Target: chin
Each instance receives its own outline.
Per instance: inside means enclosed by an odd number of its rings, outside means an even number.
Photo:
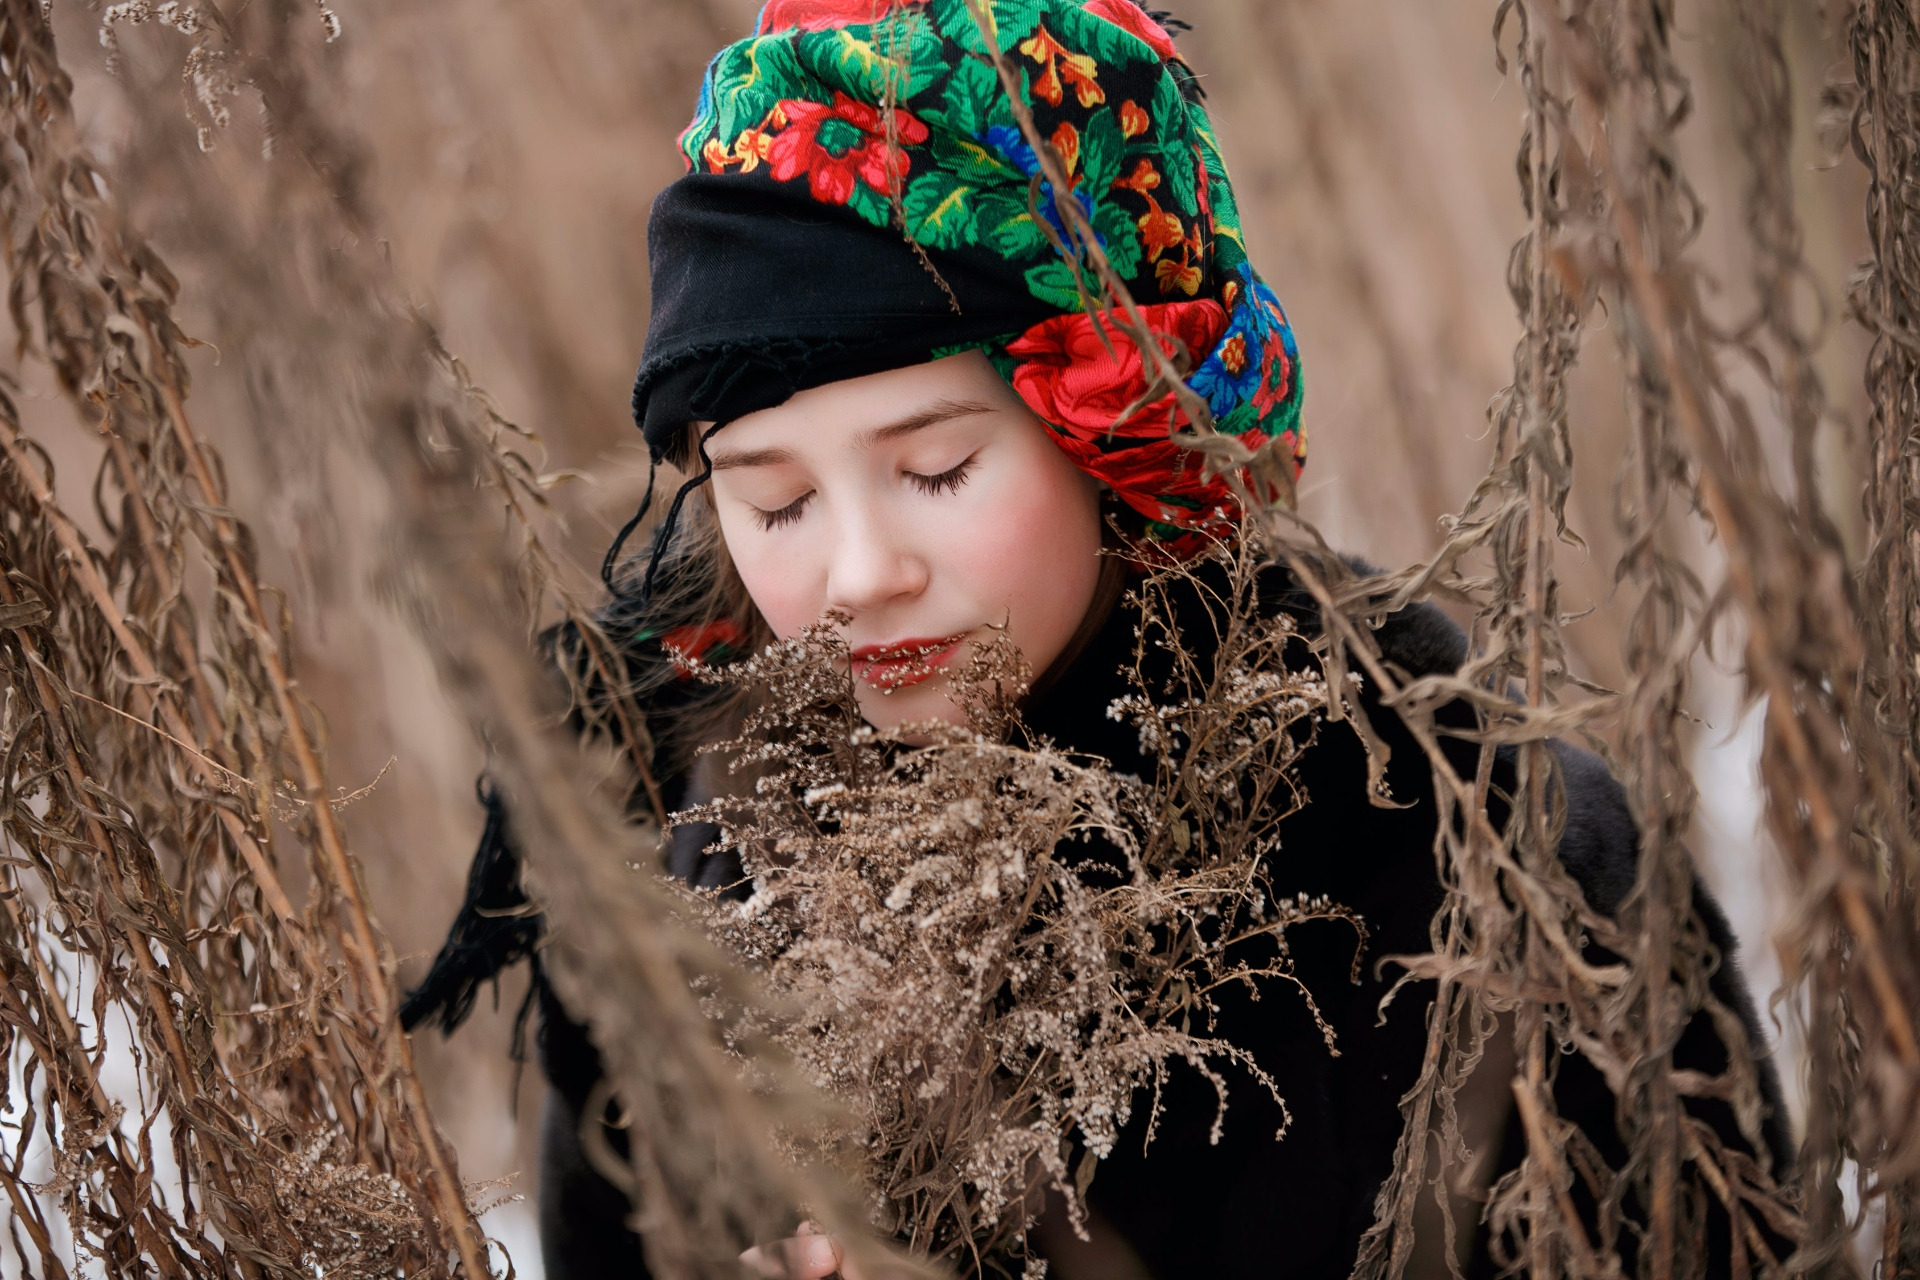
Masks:
[[[943,678],[890,694],[869,687],[858,690],[856,700],[863,717],[875,728],[883,732],[890,732],[903,724],[936,721],[951,724],[964,724],[964,714],[946,694],[948,685]]]

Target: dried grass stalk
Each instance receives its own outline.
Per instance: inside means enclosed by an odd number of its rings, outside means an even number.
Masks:
[[[469,1275],[487,1274],[484,1245],[447,1152],[433,1128],[395,1011],[389,959],[368,915],[326,775],[317,720],[290,670],[285,611],[257,576],[249,531],[228,512],[221,466],[189,418],[172,275],[108,204],[106,179],[79,141],[46,15],[33,3],[0,5],[0,49],[9,137],[0,203],[11,271],[10,312],[22,353],[43,361],[102,448],[94,512],[111,541],[96,548],[62,507],[48,456],[24,434],[12,398],[0,399],[2,609],[6,611],[5,863],[8,1078],[26,1128],[1,1176],[44,1272],[63,1275],[42,1205],[64,1210],[75,1250],[127,1275],[150,1267],[170,1275],[447,1273],[450,1254]],[[124,1020],[144,1084],[132,1133],[98,1077],[111,1024]],[[314,888],[304,912],[294,909],[277,870],[282,846],[309,856]],[[34,1187],[23,1164],[33,1130],[44,1129],[56,1149],[54,1182]],[[178,1181],[157,1167],[150,1138],[164,1125]],[[212,577],[207,593],[185,585],[199,571]]]
[[[882,1228],[971,1274],[1013,1272],[1028,1224],[1050,1190],[1081,1230],[1086,1185],[1140,1106],[1150,1134],[1168,1070],[1197,1070],[1219,1091],[1214,1133],[1227,1121],[1225,1070],[1243,1070],[1271,1090],[1268,1075],[1238,1047],[1209,1033],[1216,990],[1240,982],[1257,992],[1291,983],[1336,1051],[1333,1033],[1294,974],[1284,931],[1309,919],[1344,919],[1356,927],[1356,977],[1366,927],[1337,903],[1272,896],[1265,862],[1300,799],[1291,772],[1327,699],[1316,668],[1287,616],[1261,619],[1252,543],[1147,578],[1124,605],[1140,613],[1130,690],[1108,712],[1137,733],[1154,770],[1146,782],[1027,734],[1016,709],[1028,672],[1004,636],[979,647],[952,682],[969,724],[911,726],[883,736],[861,722],[844,638],[834,618],[708,678],[756,691],[757,703],[739,737],[718,747],[754,785],[682,816],[717,823],[753,881],[744,901],[711,900],[703,913],[714,937],[765,971],[775,1005],[734,1016],[773,1035],[817,1084],[844,1102],[849,1122],[789,1136],[795,1147],[838,1157],[874,1194]],[[1176,594],[1200,599],[1204,617],[1187,616],[1184,631],[1171,600]]]
[[[1777,4],[1739,7],[1741,136],[1749,174],[1745,210],[1758,312],[1731,334],[1709,321],[1689,249],[1704,215],[1678,161],[1674,134],[1688,115],[1689,89],[1669,50],[1674,11],[1659,1],[1527,3],[1502,5],[1531,110],[1520,170],[1534,225],[1516,254],[1513,282],[1528,323],[1511,396],[1496,415],[1500,462],[1434,565],[1350,592],[1359,602],[1398,584],[1397,601],[1437,588],[1482,600],[1483,655],[1470,670],[1488,737],[1521,742],[1524,801],[1499,839],[1446,841],[1455,890],[1428,974],[1471,987],[1476,1000],[1514,1013],[1520,1069],[1514,1088],[1529,1155],[1487,1208],[1506,1258],[1539,1274],[1614,1275],[1622,1270],[1615,1243],[1630,1205],[1640,1221],[1637,1272],[1660,1280],[1703,1273],[1703,1213],[1712,1204],[1731,1218],[1735,1274],[1843,1265],[1836,1176],[1842,1154],[1901,1179],[1912,1165],[1913,1009],[1920,1008],[1910,899],[1912,814],[1889,802],[1898,751],[1859,693],[1872,628],[1835,529],[1818,505],[1813,441],[1824,407],[1791,296],[1803,268],[1788,176],[1789,102]],[[1743,626],[1748,689],[1768,706],[1763,764],[1771,829],[1805,905],[1782,952],[1803,959],[1821,1090],[1799,1196],[1740,1154],[1723,1149],[1679,1105],[1687,1095],[1725,1098],[1758,1150],[1753,1047],[1704,981],[1717,962],[1692,907],[1687,835],[1692,793],[1679,734],[1688,667],[1725,614]],[[1620,342],[1635,442],[1619,487],[1625,550],[1618,573],[1636,601],[1628,637],[1629,688],[1583,706],[1539,714],[1565,679],[1558,662],[1548,534],[1566,495],[1563,381],[1580,318],[1604,298]],[[1605,714],[1617,718],[1614,738],[1643,839],[1639,881],[1616,921],[1596,920],[1546,861],[1540,736]],[[1434,1111],[1443,1163],[1462,1159],[1447,1101],[1482,1045],[1487,1024],[1441,1005],[1422,1082],[1408,1100],[1408,1133],[1363,1270],[1396,1276],[1403,1264]],[[1586,1055],[1619,1093],[1627,1160],[1613,1167],[1555,1117],[1543,1084],[1547,1036]],[[1772,486],[1756,410],[1734,387],[1733,366],[1757,370],[1785,421],[1795,466],[1791,493]],[[1705,1082],[1673,1072],[1670,1048],[1696,1011],[1707,1015],[1734,1052],[1725,1078]],[[1727,557],[1727,586],[1711,598],[1675,552],[1678,528],[1701,518]],[[1487,549],[1497,572],[1479,582],[1453,573],[1461,555]],[[1600,1206],[1596,1241],[1567,1194],[1578,1181]],[[1594,967],[1578,949],[1589,938],[1626,962]],[[1422,709],[1418,687],[1396,696],[1403,712]],[[1506,699],[1508,678],[1523,690],[1528,715]],[[1438,769],[1442,795],[1472,796]],[[1769,1238],[1806,1241],[1789,1260]],[[1832,1103],[1845,1094],[1857,1115],[1849,1124]],[[1503,447],[1512,420],[1520,447]]]
[[[312,456],[336,459],[354,487],[385,515],[378,589],[421,633],[457,703],[492,754],[490,771],[511,809],[515,837],[558,943],[545,952],[546,971],[573,1010],[588,1021],[608,1065],[610,1092],[633,1124],[629,1166],[602,1160],[613,1179],[641,1193],[651,1263],[659,1275],[734,1277],[743,1245],[789,1229],[795,1207],[804,1203],[874,1262],[882,1255],[864,1232],[859,1202],[827,1175],[792,1165],[766,1139],[779,1125],[809,1123],[816,1106],[808,1090],[767,1056],[768,1077],[792,1087],[754,1093],[738,1079],[690,985],[695,974],[744,1000],[752,989],[724,957],[673,919],[673,901],[630,862],[658,839],[658,824],[634,827],[613,797],[632,788],[642,814],[663,815],[646,768],[652,751],[623,669],[580,596],[566,591],[546,539],[544,482],[525,452],[529,438],[500,415],[397,285],[354,177],[363,169],[358,140],[342,129],[298,35],[314,20],[308,6],[288,0],[208,17],[208,39],[238,82],[258,92],[272,122],[276,164],[263,218],[222,220],[224,268],[236,290],[271,290],[275,323],[298,337],[298,358],[355,374],[322,416],[292,401],[299,380],[262,377],[253,388],[258,431],[347,429],[346,439],[309,439]],[[529,641],[550,606],[574,623],[570,690]],[[578,716],[602,739],[598,748],[577,741]],[[620,760],[603,755],[607,741],[620,744]]]
[[[1850,1158],[1864,1204],[1876,1192],[1886,1197],[1879,1266],[1886,1277],[1920,1276],[1920,1056],[1913,1019],[1920,1018],[1920,669],[1920,531],[1915,524],[1920,474],[1915,428],[1920,394],[1920,118],[1920,30],[1910,9],[1864,0],[1850,12],[1852,149],[1868,175],[1867,226],[1873,256],[1851,291],[1852,315],[1874,336],[1865,374],[1870,400],[1866,510],[1868,542],[1858,586],[1859,611],[1854,653],[1829,657],[1827,680],[1851,676],[1841,731],[1863,778],[1837,798],[1853,800],[1851,832],[1797,855],[1802,883],[1818,893],[1814,909],[1796,921],[1795,942],[1806,946],[1813,1028],[1812,1089],[1807,1176],[1814,1245],[1832,1255],[1848,1231],[1839,1184]]]
[[[1697,1226],[1710,1203],[1733,1220],[1737,1269],[1845,1270],[1844,1161],[1887,1203],[1889,1274],[1915,1274],[1920,924],[1915,921],[1915,172],[1920,42],[1910,12],[1862,0],[1853,13],[1855,151],[1868,167],[1873,267],[1854,293],[1855,312],[1874,330],[1872,539],[1862,579],[1815,500],[1813,440],[1824,406],[1790,296],[1803,268],[1787,179],[1790,117],[1777,0],[1737,5],[1745,211],[1758,311],[1731,332],[1712,324],[1691,240],[1700,224],[1675,145],[1690,95],[1669,47],[1669,0],[1504,0],[1496,30],[1528,106],[1518,168],[1529,220],[1509,280],[1527,331],[1495,410],[1492,465],[1431,563],[1358,582],[1284,507],[1266,511],[1272,552],[1322,606],[1329,686],[1371,681],[1434,765],[1439,863],[1451,893],[1411,974],[1434,980],[1428,1054],[1358,1275],[1397,1278],[1408,1264],[1415,1200],[1467,1159],[1453,1096],[1509,1013],[1528,1155],[1487,1209],[1505,1259],[1540,1276],[1621,1274],[1617,1230],[1631,1203],[1645,1220],[1638,1269],[1660,1280],[1703,1268]],[[182,79],[202,140],[210,142],[237,93],[258,92],[274,123],[268,245],[257,228],[230,228],[230,280],[261,281],[307,358],[368,374],[341,409],[362,483],[388,499],[396,533],[386,587],[419,624],[478,731],[496,746],[519,835],[557,932],[560,987],[591,1023],[634,1124],[633,1183],[663,1272],[724,1276],[732,1247],[805,1204],[853,1232],[864,1207],[831,1177],[798,1171],[763,1138],[843,1134],[777,1050],[850,1102],[853,1131],[879,1136],[852,1161],[921,1248],[959,1258],[1044,1184],[1075,1190],[1058,1141],[1115,1125],[1129,1075],[1214,1047],[1152,1029],[1222,976],[1207,950],[1093,948],[1099,931],[1160,909],[1154,876],[1194,874],[1190,851],[1235,849],[1206,891],[1262,929],[1284,922],[1242,859],[1260,835],[1190,811],[1174,818],[1083,762],[952,734],[929,747],[888,750],[844,721],[808,722],[796,706],[781,749],[837,723],[837,778],[811,778],[807,758],[765,758],[778,784],[730,821],[751,858],[775,835],[790,847],[760,864],[764,908],[727,939],[761,961],[792,1004],[773,1002],[673,921],[673,901],[624,865],[651,830],[583,784],[575,750],[553,736],[568,700],[537,672],[524,643],[541,608],[557,606],[582,635],[574,709],[621,744],[639,809],[664,822],[643,720],[589,604],[545,547],[542,487],[520,436],[485,400],[369,252],[378,224],[356,186],[358,144],[329,115],[299,32],[331,38],[326,8],[116,5],[102,17],[108,31],[149,19],[188,41]],[[0,1086],[23,1120],[0,1167],[18,1257],[59,1276],[84,1255],[116,1273],[350,1275],[487,1270],[452,1162],[434,1135],[397,1030],[386,956],[361,900],[316,717],[288,662],[287,619],[187,412],[173,282],[164,264],[120,223],[104,175],[81,148],[44,16],[29,0],[0,0],[0,71],[11,140],[0,154],[9,297],[23,351],[52,370],[102,454],[93,521],[65,509],[48,457],[0,396]],[[1771,826],[1801,905],[1783,953],[1800,959],[1812,1034],[1814,1103],[1799,1202],[1681,1108],[1707,1092],[1758,1126],[1751,1049],[1704,979],[1715,959],[1692,910],[1686,834],[1693,793],[1680,753],[1686,671],[1724,617],[1743,626],[1748,689],[1767,703],[1764,768]],[[1570,540],[1566,378],[1584,321],[1604,299],[1627,371],[1634,449],[1622,468],[1629,687],[1613,696],[1571,678],[1560,638],[1555,546]],[[1031,936],[1087,944],[1108,984],[1038,976],[1032,992],[1108,1016],[1034,1029],[991,1007],[979,965],[927,971],[954,1007],[976,1012],[913,1067],[882,990],[828,979],[855,954],[839,906],[860,892],[879,901],[880,943],[913,955],[905,919],[988,937],[1011,964]],[[1617,920],[1597,916],[1553,856],[1556,787],[1545,739],[1609,726],[1644,835],[1640,884]],[[1027,776],[1060,830],[1097,826],[1145,872],[1150,891],[1076,894],[1052,831],[1014,832],[988,795],[977,827],[928,829],[925,801]],[[1210,429],[1182,371],[1148,334],[1080,210],[1063,198],[1064,247],[1196,426],[1188,440],[1216,469],[1251,463],[1255,490],[1285,492],[1286,462],[1248,455]],[[1411,599],[1443,594],[1477,609],[1475,654],[1460,672],[1408,682],[1382,661],[1368,621]],[[1553,1113],[1550,1046],[1573,1046],[1615,1085],[1629,1157],[1613,1168]],[[891,821],[953,846],[951,861],[876,864],[882,883],[848,882],[836,858]],[[745,1087],[690,990],[765,1012],[736,1044],[781,1084],[772,1094]],[[1793,451],[1794,485],[1781,492],[1767,467],[1757,408],[1734,391],[1732,368],[1755,373],[1774,396]],[[1119,1025],[1113,975],[1199,967],[1143,1004],[1140,1040],[1084,1040],[1087,1028]],[[1703,1011],[1736,1049],[1718,1079],[1671,1069],[1675,1030]],[[920,1083],[945,1070],[966,1138],[942,1146],[913,1138]],[[1479,769],[1463,777],[1446,762],[1434,712],[1464,698],[1480,712]],[[124,1019],[146,1092],[113,1098],[101,1084],[104,1036]],[[1692,524],[1709,529],[1727,563],[1724,588],[1696,582],[1672,548]],[[1519,744],[1519,800],[1504,824],[1488,817],[1492,748]],[[1046,1104],[991,1083],[990,1052],[1052,1080]],[[314,429],[270,378],[254,408],[262,420]],[[518,548],[501,547],[473,482],[506,501]],[[280,883],[294,851],[311,861],[316,885],[299,905]],[[1029,118],[1019,120],[1057,192],[1072,186]],[[1599,1238],[1572,1207],[1576,1179],[1601,1204]],[[1066,906],[1015,903],[1010,887],[1051,886]],[[23,1155],[38,1133],[52,1149],[51,1175],[32,1172]],[[1169,907],[1166,937],[1215,938]],[[1099,1065],[1084,1095],[1066,1064]]]

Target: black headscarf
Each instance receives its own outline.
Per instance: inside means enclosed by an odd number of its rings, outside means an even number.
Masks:
[[[800,390],[923,362],[943,348],[964,346],[1019,332],[1060,311],[1032,297],[1019,273],[991,251],[924,249],[925,261],[897,229],[874,226],[847,208],[811,200],[805,183],[743,182],[738,176],[695,173],[668,185],[653,205],[648,234],[652,279],[652,313],[632,409],[655,458],[682,463],[688,422],[729,420],[782,403]]]

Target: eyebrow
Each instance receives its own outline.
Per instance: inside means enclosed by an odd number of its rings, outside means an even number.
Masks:
[[[726,452],[716,456],[710,456],[710,471],[717,472],[730,469],[743,468],[789,463],[795,460],[795,454],[789,449],[776,447],[754,450]]]
[[[901,438],[950,420],[994,412],[992,407],[981,402],[941,399],[915,413],[886,426],[869,429],[855,436],[855,444],[862,449]]]
[[[991,406],[975,401],[941,399],[906,417],[886,425],[865,430],[855,436],[855,445],[862,449],[898,439],[951,420],[994,412]],[[724,470],[791,463],[797,459],[794,451],[783,447],[771,447],[760,449],[724,452],[711,456],[711,471],[718,472]]]

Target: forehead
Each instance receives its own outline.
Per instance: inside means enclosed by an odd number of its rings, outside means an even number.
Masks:
[[[714,435],[708,450],[717,467],[727,455],[775,448],[813,452],[823,449],[869,447],[877,436],[899,426],[915,427],[1002,411],[1024,412],[1024,404],[980,352],[968,352],[935,361],[803,390],[779,406],[742,416]]]

